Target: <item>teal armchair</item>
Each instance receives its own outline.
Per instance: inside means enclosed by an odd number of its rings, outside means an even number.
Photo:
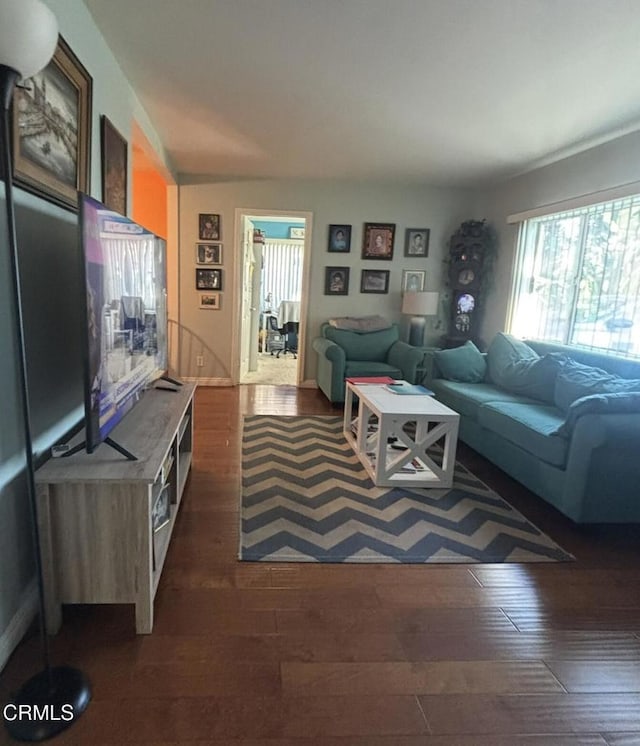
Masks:
[[[415,381],[417,367],[423,359],[423,351],[399,340],[399,330],[396,324],[382,330],[363,332],[336,328],[325,322],[321,327],[321,335],[313,340],[313,347],[318,355],[316,379],[318,386],[332,403],[344,403],[345,391],[345,378],[356,376],[389,376],[396,379]]]

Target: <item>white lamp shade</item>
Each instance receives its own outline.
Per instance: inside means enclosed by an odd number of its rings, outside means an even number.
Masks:
[[[432,316],[437,314],[438,310],[439,293],[435,292],[406,292],[403,297],[402,313],[415,316]]]
[[[31,77],[44,68],[53,56],[58,41],[58,30],[57,21],[52,11],[39,0],[0,0],[0,64],[15,70],[23,78]]]

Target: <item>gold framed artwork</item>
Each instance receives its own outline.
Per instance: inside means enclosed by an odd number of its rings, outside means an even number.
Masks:
[[[16,90],[13,108],[13,158],[15,183],[28,191],[71,210],[77,211],[77,191],[89,192],[92,101],[92,78],[62,37],[59,37],[57,48],[52,59],[45,69],[26,81],[26,88]]]
[[[200,308],[208,310],[220,310],[220,295],[219,291],[214,293],[204,293],[200,295]]]
[[[395,230],[395,224],[365,223],[364,228],[362,251],[362,259],[391,260],[393,257]]]

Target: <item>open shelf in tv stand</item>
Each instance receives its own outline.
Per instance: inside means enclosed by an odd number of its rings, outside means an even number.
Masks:
[[[151,389],[145,392],[133,411],[112,431],[112,437],[137,456],[137,461],[129,461],[103,443],[92,455],[84,452],[62,459],[51,459],[36,472],[40,529],[49,633],[57,632],[62,620],[61,605],[67,603],[135,603],[136,633],[151,633],[153,626],[153,603],[191,464],[193,441],[193,406],[194,384],[185,384],[174,393]],[[170,498],[169,520],[157,531],[152,530],[153,505],[167,482]]]

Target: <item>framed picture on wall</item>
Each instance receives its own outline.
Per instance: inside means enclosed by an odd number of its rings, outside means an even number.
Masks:
[[[222,244],[199,244],[196,245],[196,263],[206,265],[222,265]]]
[[[204,293],[200,295],[200,308],[208,310],[220,310],[220,293],[216,292],[217,293]]]
[[[328,252],[335,252],[346,253],[350,252],[351,236],[351,225],[337,224],[329,224],[328,246],[327,248]]]
[[[425,228],[406,228],[404,255],[407,257],[428,257],[429,229]]]
[[[420,292],[424,291],[426,278],[426,271],[422,270],[403,270],[402,281],[402,292]]]
[[[325,272],[325,286],[324,295],[348,295],[349,289],[349,277],[350,267],[335,267],[326,267]]]
[[[92,78],[61,35],[54,55],[46,68],[29,79],[25,87],[16,89],[13,111],[13,158],[15,183],[38,196],[77,212],[78,202],[77,191],[89,192],[92,104]]]
[[[128,146],[127,142],[117,130],[106,116],[102,114],[101,121],[102,201],[108,208],[126,216],[127,208],[127,178]]]
[[[361,293],[377,293],[384,294],[388,293],[390,272],[387,270],[368,270],[362,270],[361,279]]]
[[[207,213],[208,214],[199,214],[199,240],[210,240],[217,241],[221,239],[221,226],[220,215]]]
[[[196,269],[196,290],[222,290],[222,269]]]
[[[362,252],[362,259],[392,260],[393,256],[395,228],[395,224],[364,223],[364,230]]]

